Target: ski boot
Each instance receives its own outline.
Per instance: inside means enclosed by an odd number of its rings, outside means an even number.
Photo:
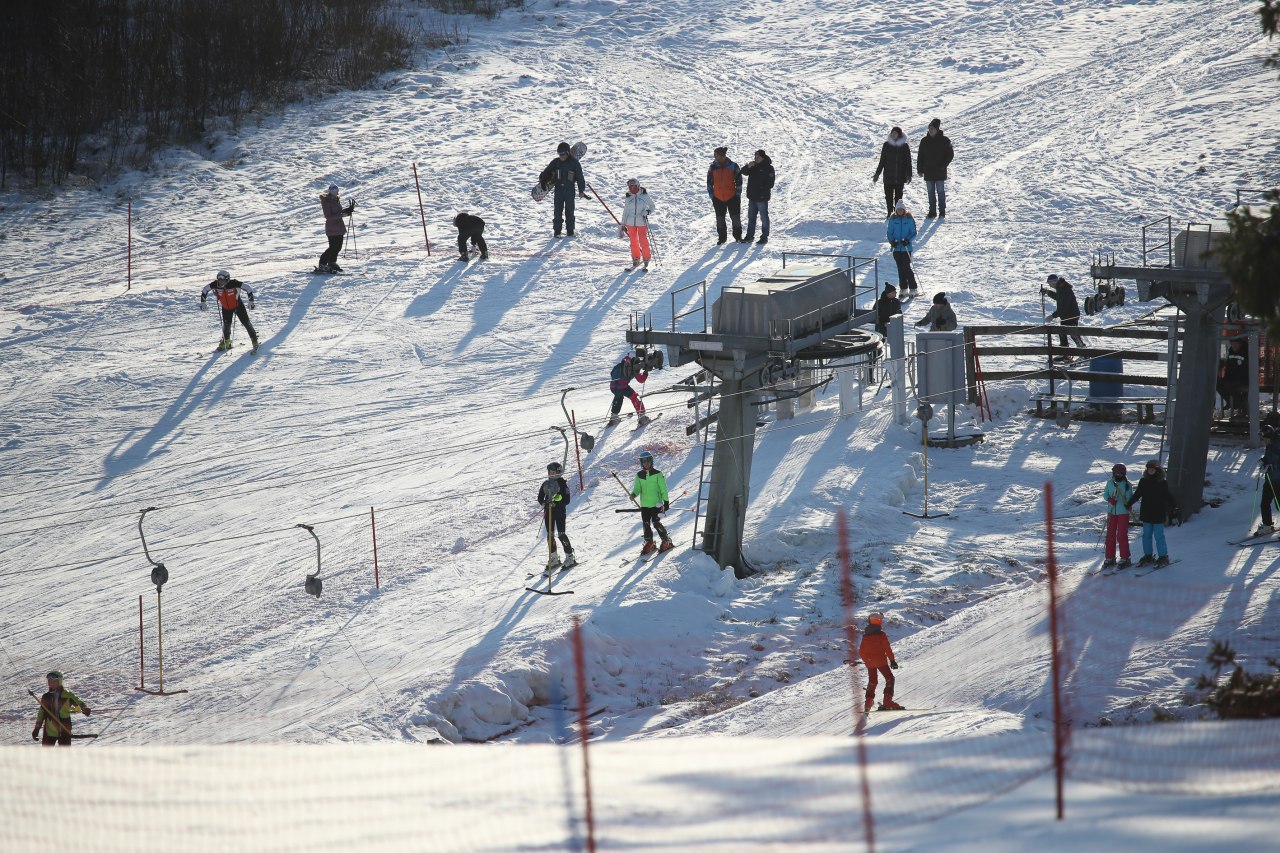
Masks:
[[[561,565],[561,570],[566,570],[576,566],[578,562],[574,553],[569,551],[565,556],[563,563]]]
[[[640,558],[646,558],[648,557],[657,551],[657,547],[652,540],[646,540],[644,545],[640,553]]]
[[[1155,561],[1155,558],[1151,555],[1147,554],[1140,558],[1137,564],[1138,567],[1143,567],[1152,565]]]
[[[220,342],[217,348],[218,351],[223,352],[229,351],[232,347],[232,343],[230,338],[223,338]]]
[[[256,355],[258,354],[260,345],[258,339],[254,338],[251,342],[252,343],[251,354]]]
[[[606,425],[610,427],[618,425],[622,421],[619,417],[613,414]]]
[[[665,552],[671,550],[675,547],[669,538],[664,538],[658,548],[659,553]]]
[[[1169,557],[1167,556],[1161,556],[1156,559],[1154,563],[1154,568],[1162,568],[1168,566],[1171,562]]]
[[[329,265],[329,272],[336,273],[341,273],[345,271],[335,262],[330,264]]]
[[[1117,561],[1113,558],[1108,558],[1103,561],[1102,566],[1103,569],[1112,568],[1117,565]]]
[[[543,573],[544,576],[549,578],[557,572],[561,567],[561,560],[559,554],[557,553],[551,556]]]
[[[1127,558],[1122,559],[1116,564],[1118,569],[1123,569],[1130,568],[1133,564],[1131,560]]]
[[[875,703],[873,698],[866,698],[864,705],[864,712],[870,712],[873,710]]]
[[[1269,535],[1275,532],[1274,526],[1270,524],[1261,524],[1251,535],[1255,537]]]
[[[480,260],[488,260],[489,256],[487,252],[481,252],[479,256]]]
[[[891,700],[885,700],[881,705],[878,710],[885,711],[902,710],[906,710],[906,708],[890,699]]]
[[[649,265],[649,259],[644,259],[643,262],[643,269],[647,270]]]
[[[640,267],[641,263],[641,258],[637,257],[633,257],[632,262],[631,269],[634,270]]]
[[[645,414],[640,414],[638,417],[638,426],[641,427],[648,425],[652,420]]]

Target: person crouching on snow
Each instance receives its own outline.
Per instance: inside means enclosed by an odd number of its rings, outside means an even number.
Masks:
[[[656,209],[652,200],[636,178],[632,178],[627,181],[627,194],[624,202],[620,229],[623,236],[629,236],[633,270],[642,264],[646,270],[652,257],[648,236],[648,216]]]
[[[893,701],[895,678],[891,670],[899,668],[887,636],[883,630],[883,613],[876,612],[871,614],[859,645],[859,656],[869,672],[864,709],[869,712],[873,708],[875,695],[878,684],[878,675],[884,675],[885,683],[882,703],[879,710],[905,710],[902,706]]]
[[[629,383],[632,376],[643,385],[647,379],[647,372],[642,368],[634,368],[635,360],[629,352],[614,366],[611,372],[610,389],[614,395],[610,411],[609,427],[618,424],[623,399],[630,399],[639,418],[639,423],[643,425],[649,422],[643,402]]]
[[[457,242],[460,255],[459,261],[465,263],[469,261],[468,242],[480,252],[479,256],[483,261],[488,259],[487,245],[483,235],[485,224],[484,220],[465,211],[461,211],[454,217],[453,224],[458,230]]]

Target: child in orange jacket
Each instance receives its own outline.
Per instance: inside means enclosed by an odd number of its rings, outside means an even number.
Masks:
[[[859,647],[859,656],[868,669],[868,683],[865,702],[865,711],[871,711],[874,705],[874,699],[878,681],[878,675],[882,674],[886,678],[882,704],[878,710],[905,710],[902,706],[893,701],[895,679],[891,669],[897,669],[898,665],[888,639],[882,628],[883,616],[880,612],[871,613]]]

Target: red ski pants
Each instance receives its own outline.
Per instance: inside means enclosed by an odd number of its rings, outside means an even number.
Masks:
[[[867,701],[873,701],[878,684],[878,674],[882,674],[885,679],[884,702],[888,703],[892,701],[894,690],[895,678],[887,663],[878,667],[868,666],[868,684],[866,694]]]
[[[1120,558],[1126,560],[1130,559],[1130,547],[1128,530],[1130,517],[1128,513],[1108,514],[1105,544],[1105,555],[1108,560],[1115,558],[1118,542]]]
[[[631,253],[632,259],[641,258],[646,261],[651,259],[651,250],[648,237],[648,225],[633,225],[625,228],[630,239]]]

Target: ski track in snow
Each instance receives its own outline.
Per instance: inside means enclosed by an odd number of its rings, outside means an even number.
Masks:
[[[551,728],[534,714],[569,683],[565,643],[571,614],[585,618],[601,737],[699,733],[844,733],[850,724],[843,650],[833,509],[848,508],[861,606],[889,611],[910,704],[955,711],[872,723],[884,735],[934,737],[1017,728],[1043,709],[1043,661],[1035,628],[1042,564],[1040,486],[1052,478],[1059,493],[1060,559],[1071,573],[1096,561],[1102,513],[1093,499],[1112,461],[1155,454],[1157,427],[1075,423],[1068,431],[1026,417],[1023,385],[991,390],[999,421],[973,450],[930,452],[929,508],[952,519],[914,520],[924,498],[920,433],[893,423],[885,389],[852,418],[838,418],[834,388],[809,412],[759,431],[745,550],[764,573],[734,584],[694,551],[691,512],[667,516],[680,550],[639,563],[640,529],[609,471],[629,484],[638,450],[651,447],[684,505],[693,505],[700,454],[680,395],[653,396],[690,369],[654,373],[647,405],[671,415],[635,435],[626,425],[601,434],[608,375],[634,311],[669,325],[672,289],[706,279],[709,293],[777,266],[782,249],[878,257],[881,281],[897,277],[882,241],[881,189],[869,181],[887,127],[902,123],[914,148],[934,114],[956,143],[947,222],[923,224],[915,262],[924,294],[946,290],[964,322],[1038,323],[1038,284],[1049,270],[1086,282],[1090,252],[1108,246],[1135,263],[1140,224],[1161,215],[1201,221],[1233,199],[1231,190],[1274,182],[1280,111],[1255,21],[1236,3],[903,3],[841,11],[813,2],[668,4],[658,13],[628,3],[543,1],[472,26],[472,40],[372,86],[252,122],[213,151],[167,151],[150,171],[43,199],[5,197],[0,394],[0,587],[8,698],[55,662],[73,673],[80,693],[114,702],[136,682],[136,597],[142,594],[153,643],[155,598],[136,536],[137,511],[148,506],[148,545],[173,575],[165,594],[166,681],[191,691],[160,703],[138,698],[99,743],[398,740],[548,740]],[[656,264],[644,277],[617,272],[629,253],[597,201],[579,200],[576,237],[551,238],[551,201],[531,202],[527,189],[562,139],[586,141],[585,177],[616,213],[632,175],[654,195]],[[568,528],[585,564],[559,581],[576,595],[552,599],[523,592],[523,576],[546,560],[533,498],[547,460],[562,458],[560,392],[566,388],[581,429],[599,437]],[[779,167],[770,246],[717,246],[703,183],[712,148],[723,143],[740,163],[763,146]],[[1177,696],[1215,622],[1213,613],[1185,613],[1118,678],[1082,698],[1092,713]],[[215,356],[218,311],[198,312],[198,289],[222,267],[255,288],[262,352],[253,358],[237,322],[233,352]],[[341,277],[308,274],[324,244],[316,194],[332,180],[358,202]],[[1169,533],[1195,559],[1164,573],[1173,584],[1267,575],[1265,562]],[[1194,524],[1243,519],[1249,495],[1246,453],[1216,445],[1209,465],[1225,504]],[[450,219],[461,208],[486,218],[491,260],[457,265]],[[1263,589],[1214,604],[1265,649]],[[305,597],[301,580],[315,568],[314,541],[294,524],[314,523],[322,542],[324,598]],[[373,591],[368,507],[378,506],[382,591]],[[433,255],[425,256],[410,163],[421,177]],[[133,199],[133,289],[125,293],[125,204]],[[1107,323],[1138,317],[1152,307],[1134,303],[1105,314]],[[1135,651],[1091,648],[1102,669]],[[1021,653],[1026,663],[1002,681],[995,669]],[[915,180],[906,197],[919,215],[925,187]]]

